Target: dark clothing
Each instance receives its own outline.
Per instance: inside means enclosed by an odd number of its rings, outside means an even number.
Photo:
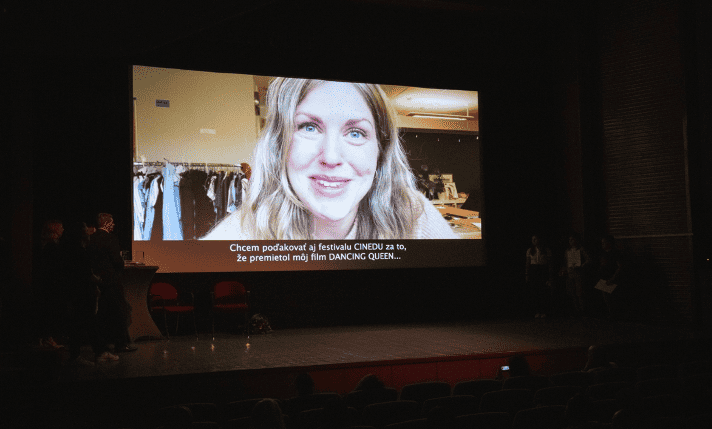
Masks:
[[[220,171],[215,183],[216,185],[215,190],[216,200],[215,198],[216,220],[216,226],[226,214],[227,194],[229,183],[227,182],[228,176],[224,171]]]
[[[609,280],[615,275],[617,277],[612,282],[617,285],[615,290],[610,294],[602,291],[603,297],[608,309],[610,316],[617,318],[623,316],[629,304],[629,290],[623,277],[625,273],[621,272],[616,275],[616,272],[619,268],[624,266],[623,256],[620,250],[614,248],[609,251],[603,251],[600,261],[599,272],[600,279]]]
[[[44,244],[40,254],[39,271],[36,281],[35,289],[38,313],[36,317],[39,337],[63,336],[66,332],[67,304],[66,277],[64,271],[65,255],[63,246],[53,241]]]
[[[183,230],[183,236],[184,240],[199,239],[210,231],[215,223],[215,213],[213,203],[207,195],[204,186],[207,180],[209,184],[208,175],[204,171],[196,170],[189,170],[182,174],[182,178],[180,184],[180,195]]]
[[[125,298],[120,280],[124,265],[120,252],[120,248],[116,236],[98,228],[91,238],[88,249],[93,270],[101,279],[99,286],[101,293],[97,318],[101,335],[116,346],[120,347],[130,343],[128,331],[130,312],[129,305]]]
[[[110,343],[114,344],[118,349],[131,343],[128,331],[128,327],[130,323],[130,310],[128,302],[126,302],[121,285],[118,281],[110,285],[102,281],[102,286],[97,317],[97,323],[99,327],[99,333],[103,337]]]
[[[150,238],[151,241],[163,241],[163,208],[164,194],[161,190],[157,195],[154,207],[154,214]],[[159,181],[159,186],[164,185],[166,183],[161,184],[163,181],[163,177],[159,175],[158,176],[154,176],[153,180]]]
[[[69,344],[70,358],[79,357],[82,344],[90,343],[95,354],[99,355],[108,349],[106,342],[99,333],[96,320],[98,293],[97,287],[98,283],[93,276],[89,255],[85,248],[79,244],[67,246],[67,264],[66,262],[69,305]]]
[[[181,209],[181,217],[183,240],[191,240],[196,239],[195,230],[195,195],[193,190],[191,174],[189,176],[190,170],[181,175],[181,179],[179,185],[179,197]]]
[[[619,250],[615,248],[609,251],[604,251],[601,256],[600,265],[599,271],[601,279],[608,280],[612,277],[618,269],[620,264],[622,264],[622,256]]]
[[[552,297],[550,285],[551,275],[551,251],[547,248],[530,247],[526,253],[526,267],[528,295],[529,303],[536,314],[546,314],[549,310]]]
[[[91,344],[93,353],[98,356],[109,349],[107,343],[103,338],[100,332],[93,306],[96,302],[92,301],[91,303],[87,302],[74,308],[70,316],[69,331],[69,344],[70,359],[74,359],[80,355],[82,344]]]
[[[66,271],[68,298],[72,309],[78,303],[89,299],[95,302],[97,285],[98,283],[94,281],[90,258],[86,249],[80,245],[69,245],[67,249]]]
[[[543,265],[531,265],[529,269],[529,279],[528,286],[530,303],[533,307],[533,313],[545,314],[550,311],[550,305],[552,298],[551,289],[547,284],[550,278],[550,273],[548,264]]]
[[[104,281],[111,279],[118,278],[123,270],[124,265],[117,236],[98,228],[91,238],[88,248],[91,260],[91,265],[94,273]]]

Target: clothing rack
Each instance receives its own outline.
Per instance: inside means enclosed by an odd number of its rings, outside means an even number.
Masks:
[[[200,169],[206,172],[210,171],[229,170],[239,173],[243,173],[240,164],[212,163],[177,162],[165,161],[157,161],[153,162],[133,162],[134,173],[137,173],[137,169],[144,167],[149,167],[160,168],[164,167],[169,163],[175,166],[182,166],[188,169]]]
[[[176,166],[197,167],[220,168],[237,168],[241,169],[240,164],[211,163],[205,163],[183,162],[169,162],[158,161],[154,162],[134,162],[133,165],[138,167],[147,166],[158,166],[162,167],[169,163]]]
[[[133,162],[134,174],[134,225],[133,232],[134,240],[140,241],[153,240],[188,240],[197,239],[205,235],[226,216],[239,208],[242,201],[242,192],[246,185],[246,178],[240,164],[214,163],[174,162],[167,160],[163,161]]]

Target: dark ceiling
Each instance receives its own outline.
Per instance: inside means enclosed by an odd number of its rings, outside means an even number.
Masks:
[[[384,0],[315,1],[247,0],[224,2],[144,2],[131,7],[122,2],[93,3],[88,6],[80,6],[72,2],[56,2],[7,0],[2,3],[3,50],[5,54],[23,55],[102,56],[127,56],[148,54],[189,40],[207,42],[218,37],[223,43],[227,33],[234,44],[259,41],[267,45],[288,42],[296,34],[331,34],[361,32],[366,39],[379,28],[408,44],[417,34],[446,41],[471,35],[478,38],[483,27],[491,28],[493,17],[517,17],[532,21],[553,19],[566,20],[574,12],[570,2],[555,0],[531,2],[521,0],[475,1]],[[463,33],[461,26],[450,24],[452,20],[471,23]],[[250,34],[249,41],[239,36]]]

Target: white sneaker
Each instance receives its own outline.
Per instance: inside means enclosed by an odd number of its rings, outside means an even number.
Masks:
[[[117,361],[119,360],[119,356],[118,356],[107,351],[106,351],[96,358],[97,361]]]

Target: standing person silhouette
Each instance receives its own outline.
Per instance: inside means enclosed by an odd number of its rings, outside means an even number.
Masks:
[[[550,303],[551,297],[550,288],[552,284],[551,257],[552,255],[550,249],[544,247],[538,235],[533,235],[531,245],[526,252],[526,280],[529,293],[531,297],[535,312],[535,318],[545,318]]]
[[[62,336],[66,320],[66,293],[65,289],[66,285],[63,268],[65,255],[60,240],[64,232],[63,223],[59,220],[48,220],[43,226],[41,238],[41,246],[39,266],[39,271],[36,281],[35,289],[40,303],[37,316],[40,338],[39,342],[41,347],[51,349],[59,349],[63,347],[56,342],[54,337]]]
[[[569,247],[566,251],[566,269],[564,273],[566,276],[566,286],[567,294],[573,304],[573,311],[576,316],[585,315],[587,310],[586,299],[586,291],[584,285],[585,280],[584,275],[584,270],[591,265],[591,259],[589,255],[581,245],[581,240],[578,234],[574,233],[568,236]]]
[[[83,343],[87,342],[91,344],[96,361],[116,361],[119,357],[108,352],[108,346],[98,333],[96,324],[97,304],[100,293],[98,285],[101,281],[92,271],[89,256],[86,248],[89,242],[89,230],[84,222],[69,224],[66,236],[68,298],[70,299],[70,322],[69,339],[70,363],[82,366],[93,366],[93,362],[84,359],[80,354]]]
[[[99,286],[101,293],[99,301],[99,309],[97,317],[105,339],[114,345],[114,352],[125,352],[138,350],[135,346],[131,345],[128,330],[130,310],[129,305],[125,299],[121,282],[121,276],[124,266],[124,262],[121,255],[118,239],[112,232],[115,226],[113,216],[107,213],[100,213],[97,217],[97,230],[90,238],[89,249],[93,271],[101,280]]]
[[[622,315],[622,307],[625,302],[626,296],[625,284],[622,285],[622,274],[624,267],[624,261],[622,252],[616,246],[615,238],[611,235],[606,235],[602,240],[601,245],[602,251],[600,259],[599,272],[600,279],[605,281],[607,285],[616,285],[616,289],[612,293],[602,292],[603,297],[607,307],[610,318],[615,319]]]

